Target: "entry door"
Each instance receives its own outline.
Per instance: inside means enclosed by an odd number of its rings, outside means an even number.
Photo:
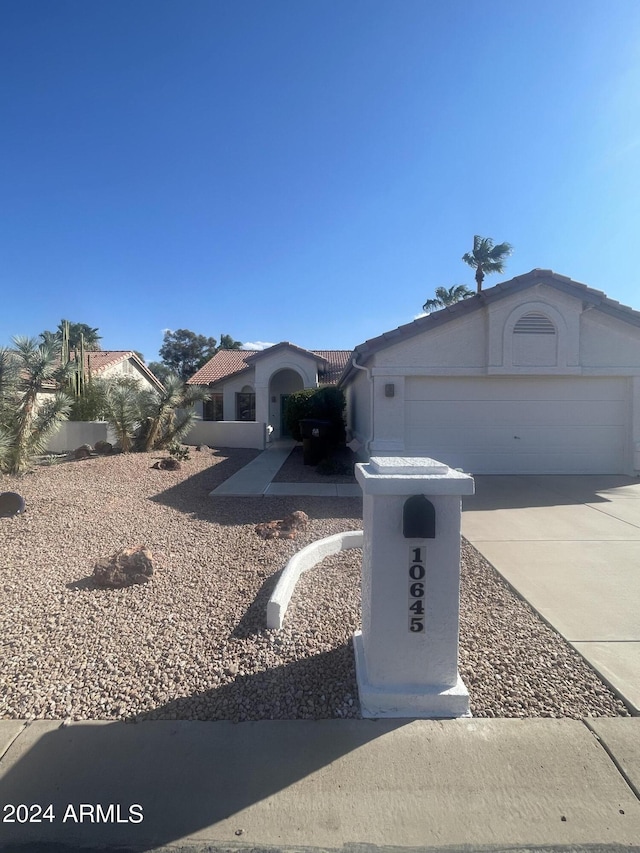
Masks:
[[[287,424],[285,420],[285,415],[286,403],[291,394],[281,394],[280,397],[280,437],[285,438],[290,437],[290,432],[288,428]]]

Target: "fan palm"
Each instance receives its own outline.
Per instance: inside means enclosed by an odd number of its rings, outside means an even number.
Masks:
[[[468,297],[473,295],[473,292],[464,285],[455,285],[449,288],[441,287],[436,288],[435,293],[435,297],[426,301],[423,306],[423,311],[428,312],[449,306]]]
[[[473,251],[462,256],[462,260],[475,270],[475,278],[477,286],[477,293],[480,293],[485,275],[495,272],[503,273],[505,259],[512,253],[512,246],[506,242],[495,245],[492,239],[475,235]]]

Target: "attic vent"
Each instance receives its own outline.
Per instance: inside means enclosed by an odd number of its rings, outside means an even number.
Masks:
[[[555,327],[551,320],[544,314],[537,312],[531,312],[522,316],[516,323],[513,332],[515,334],[548,335],[555,335],[556,331]]]

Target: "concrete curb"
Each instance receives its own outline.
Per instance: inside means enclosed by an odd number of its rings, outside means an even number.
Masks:
[[[292,557],[287,564],[267,604],[267,629],[282,629],[284,617],[295,586],[301,574],[310,569],[327,557],[348,549],[363,547],[363,531],[349,531],[336,534],[311,543]]]

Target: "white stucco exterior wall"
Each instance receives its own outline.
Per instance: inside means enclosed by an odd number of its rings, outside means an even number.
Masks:
[[[587,399],[593,397],[593,388],[578,384],[580,377],[617,377],[624,380],[624,400],[617,404],[624,407],[628,421],[624,429],[624,472],[632,474],[640,469],[640,329],[609,314],[588,302],[542,283],[483,306],[472,314],[404,339],[376,352],[366,363],[374,379],[373,420],[367,433],[374,435],[368,453],[379,455],[412,453],[407,444],[407,417],[414,417],[406,399],[406,380],[413,377],[475,377],[478,381],[477,395],[463,400],[467,419],[469,399],[478,399],[478,411],[490,415],[491,405],[483,401],[483,379],[488,390],[490,377],[550,378],[555,377],[576,378],[575,418],[567,415],[567,423],[581,424],[580,392],[584,389]],[[364,430],[361,426],[371,421],[370,398],[366,375],[355,374],[346,389],[351,430],[359,439]],[[527,313],[545,314],[556,328],[556,335],[514,335],[513,330],[519,319]],[[572,406],[573,394],[562,403],[563,411]],[[393,397],[385,395],[385,385],[394,385]],[[468,393],[462,383],[461,392]]]

